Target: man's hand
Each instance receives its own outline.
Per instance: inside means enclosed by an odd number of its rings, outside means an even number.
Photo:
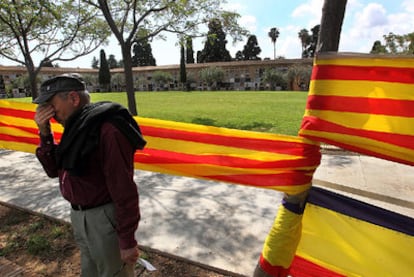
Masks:
[[[46,104],[44,105],[38,105],[34,119],[38,127],[40,134],[43,136],[49,135],[51,132],[50,124],[50,120],[55,114],[54,108],[50,105]]]
[[[121,258],[125,263],[130,264],[134,264],[137,262],[139,255],[139,250],[137,245],[136,247],[127,249],[121,249]]]

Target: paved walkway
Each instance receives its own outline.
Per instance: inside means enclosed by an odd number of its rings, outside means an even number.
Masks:
[[[272,224],[281,200],[282,194],[275,191],[155,173],[137,170],[135,176],[139,187],[142,218],[137,235],[140,244],[146,246],[204,264],[248,276],[252,273],[257,262],[265,238]],[[315,185],[329,187],[334,190],[344,191],[356,198],[414,217],[414,168],[370,157],[355,155],[348,156],[336,155],[323,155],[322,162],[315,175]],[[60,195],[55,179],[48,179],[33,154],[19,152],[0,150],[0,201],[5,202],[68,221],[70,209],[68,204]]]

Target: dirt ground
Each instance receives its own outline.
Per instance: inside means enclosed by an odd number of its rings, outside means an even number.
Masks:
[[[6,205],[0,203],[0,276],[7,276],[6,270],[11,268],[16,272],[20,270],[20,276],[34,277],[41,276],[65,276],[69,277],[80,276],[80,258],[79,251],[74,242],[71,228],[69,224],[48,218],[44,216],[35,214]],[[138,265],[136,268],[136,276],[171,277],[209,277],[240,276],[203,265],[201,265],[150,249],[143,248],[141,251],[141,257],[149,261],[158,270],[151,272],[147,271],[144,267]]]

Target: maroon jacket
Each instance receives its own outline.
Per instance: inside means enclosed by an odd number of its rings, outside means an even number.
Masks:
[[[121,250],[131,248],[137,245],[134,234],[140,220],[139,199],[137,187],[133,179],[134,175],[134,166],[133,161],[135,150],[124,135],[115,127],[110,123],[107,122],[102,125],[100,133],[99,144],[97,148],[92,152],[85,164],[84,174],[77,176],[71,175],[68,171],[58,168],[55,152],[57,146],[54,141],[53,135],[41,138],[40,146],[36,149],[36,155],[43,167],[49,177],[59,177],[60,189],[62,196],[72,204],[87,206],[97,206],[104,203],[113,202],[116,210],[117,230]]]

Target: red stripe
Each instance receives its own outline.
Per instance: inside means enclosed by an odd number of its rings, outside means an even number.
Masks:
[[[335,65],[314,65],[311,78],[313,80],[355,80],[376,81],[396,83],[414,84],[414,68],[403,68],[379,66],[357,66]]]
[[[171,164],[175,163],[190,164],[204,164],[242,168],[275,169],[279,168],[304,167],[316,167],[320,161],[320,153],[318,152],[311,156],[307,157],[303,157],[293,160],[283,160],[263,161],[252,159],[243,158],[217,154],[211,154],[207,155],[203,154],[198,155],[194,154],[189,154],[165,150],[161,150],[146,148],[144,150],[137,153],[134,161],[147,164]]]
[[[172,139],[211,144],[226,146],[243,148],[247,149],[277,153],[284,153],[299,156],[303,156],[304,152],[308,147],[319,148],[319,146],[298,142],[277,141],[273,140],[261,139],[248,138],[211,134],[201,133],[178,130],[154,127],[143,125],[145,126],[141,126],[142,132],[145,136],[149,136]]]
[[[313,170],[307,171],[291,171],[283,173],[277,174],[251,174],[229,175],[214,175],[204,176],[210,179],[218,180],[225,182],[235,183],[248,185],[260,187],[285,186],[291,186],[304,185],[312,181],[312,176]]]
[[[272,265],[264,258],[262,254],[261,253],[259,260],[259,262],[261,269],[271,276],[276,277],[285,277],[289,276],[289,272],[290,270],[289,268],[285,268],[281,266],[274,266]]]
[[[19,118],[33,119],[35,114],[35,112],[33,111],[15,110],[17,109],[6,108],[0,107],[0,114],[3,115],[11,116]]]
[[[300,135],[309,139],[322,142],[340,147],[341,148],[371,156],[396,162],[410,165],[414,165],[414,162],[407,159],[404,159],[393,156],[383,154],[362,148],[355,145],[347,144],[345,140],[340,141],[327,138],[328,137],[313,135],[309,135],[300,133]],[[361,132],[361,130],[356,130],[339,126],[334,123],[335,127],[325,127],[328,125],[334,124],[318,119],[321,122],[313,123],[319,125],[327,125],[323,128],[319,128],[315,131],[321,131],[335,133],[340,133],[354,135],[359,137],[358,132]],[[396,137],[395,140],[400,140],[400,146],[408,148],[413,150],[413,141],[413,137],[404,135],[388,134],[383,134],[376,132],[371,132],[374,136],[385,137],[389,136]],[[310,121],[310,117],[306,117],[302,123],[308,127],[302,128],[308,130],[316,130],[311,127]],[[332,130],[332,128],[336,128],[336,130]],[[381,141],[379,138],[375,140]],[[346,130],[341,130],[342,127]],[[412,145],[404,146],[408,144]],[[372,139],[372,135],[370,138]],[[331,129],[324,129],[329,128]]]
[[[315,140],[337,146],[343,149],[349,150],[350,151],[367,155],[383,159],[400,163],[409,165],[414,166],[414,162],[409,160],[405,159],[398,158],[394,156],[391,156],[368,150],[364,148],[356,147],[358,146],[348,144],[323,137],[319,137],[310,135],[304,135],[302,136],[313,140]]]
[[[332,133],[345,134],[359,137],[368,138],[394,145],[414,150],[414,136],[410,135],[406,135],[373,131],[359,129],[346,127],[327,121],[321,119],[313,116],[305,116],[303,119],[301,129],[308,130],[320,131]],[[324,138],[318,138],[318,141],[323,141]]]
[[[302,258],[298,256],[295,256],[290,268],[285,268],[281,266],[275,265],[271,265],[261,254],[259,260],[260,267],[269,275],[275,277],[286,277],[290,276],[307,277],[344,277],[346,276],[325,268]]]
[[[18,136],[14,136],[2,134],[0,134],[0,140],[2,141],[6,141],[16,143],[24,143],[31,144],[37,146],[39,142],[39,138],[31,138]]]
[[[289,273],[291,276],[310,277],[344,277],[347,275],[343,275],[323,267],[309,261],[301,257],[297,256],[295,256],[290,269]]]
[[[365,97],[356,97],[334,96],[329,96],[309,95],[307,102],[307,109],[318,110],[328,110],[342,112],[347,112],[366,113],[368,117],[371,114],[378,114],[394,116],[410,117],[414,117],[414,101],[406,100],[385,99],[381,99]]]
[[[21,130],[32,134],[36,134],[36,136],[39,132],[37,128],[26,127],[20,126],[16,126],[11,124],[7,124],[0,122],[0,127],[10,127],[12,128]]]

